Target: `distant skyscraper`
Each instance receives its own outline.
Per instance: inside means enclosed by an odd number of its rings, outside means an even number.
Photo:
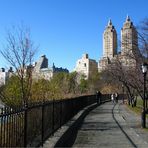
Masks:
[[[108,24],[103,34],[103,57],[110,58],[110,59],[114,57],[114,55],[118,54],[117,53],[117,34],[115,28],[112,24],[111,20],[109,20]]]
[[[121,60],[123,65],[129,67],[134,67],[136,64],[136,54],[139,54],[138,45],[138,38],[137,31],[131,20],[129,16],[128,15],[122,29],[121,30]]]
[[[138,45],[138,41],[137,32],[135,26],[134,26],[132,21],[131,21],[129,16],[128,15],[122,29],[121,30],[121,53],[122,55],[126,54],[126,55],[130,53],[132,53],[133,50],[137,50]]]
[[[106,27],[104,32],[103,35],[103,57],[99,60],[98,65],[98,71],[101,71],[105,69],[106,67],[111,61],[115,56],[117,53],[117,34],[115,28],[112,24],[111,20],[109,20],[107,27]]]

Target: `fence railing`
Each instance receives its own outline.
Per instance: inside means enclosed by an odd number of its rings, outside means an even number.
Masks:
[[[89,96],[83,96],[71,99],[62,100],[58,101],[42,102],[30,104],[26,107],[21,108],[13,109],[6,107],[1,110],[0,115],[0,147],[23,147],[32,146],[30,147],[38,146],[42,145],[45,140],[50,136],[59,128],[65,123],[69,120],[79,111],[83,108],[87,106],[96,102],[97,102],[97,98],[96,95],[91,95]],[[99,102],[101,103],[111,99],[110,98],[109,95],[102,95],[101,99]]]

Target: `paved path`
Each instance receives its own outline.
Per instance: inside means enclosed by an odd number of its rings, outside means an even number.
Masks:
[[[119,101],[119,103],[115,105],[110,102],[97,107],[97,108],[91,111],[86,117],[81,127],[78,132],[77,137],[73,145],[73,147],[101,147],[107,148],[105,147],[114,148],[128,148],[135,147],[144,148],[148,148],[148,131],[141,129],[140,124],[140,117],[139,117],[128,109],[125,105],[122,105]]]

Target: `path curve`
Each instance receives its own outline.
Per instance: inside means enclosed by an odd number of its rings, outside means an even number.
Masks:
[[[83,123],[78,132],[77,137],[73,145],[73,147],[105,147],[103,148],[110,147],[116,147],[129,148],[133,147],[140,148],[148,148],[148,132],[143,131],[140,127],[140,118],[128,110],[124,104],[123,106],[120,102],[117,104],[113,104],[109,102],[99,106],[90,112],[85,118]]]

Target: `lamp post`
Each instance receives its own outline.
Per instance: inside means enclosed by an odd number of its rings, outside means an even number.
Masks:
[[[146,96],[145,98],[146,84],[146,76],[148,65],[148,64],[144,63],[142,66],[142,70],[144,82],[143,89],[143,104],[142,117],[142,127],[145,128],[146,126],[146,119],[145,106],[145,102]]]

